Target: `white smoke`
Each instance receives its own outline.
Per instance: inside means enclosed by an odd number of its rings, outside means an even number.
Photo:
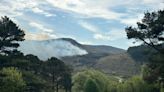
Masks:
[[[25,54],[25,55],[30,54],[36,55],[37,56],[42,60],[46,60],[51,57],[55,57],[59,58],[67,56],[83,55],[84,55],[88,53],[87,51],[80,48],[76,46],[75,46],[71,43],[67,41],[61,40],[51,40],[47,41],[25,41],[20,43],[20,47],[17,49],[19,50]]]

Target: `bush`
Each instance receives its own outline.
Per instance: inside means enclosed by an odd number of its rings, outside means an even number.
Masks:
[[[73,76],[73,84],[74,84],[72,88],[73,90],[73,92],[86,92],[86,88],[88,90],[92,90],[91,86],[95,87],[92,89],[98,90],[95,92],[108,92],[110,90],[114,90],[114,88],[111,88],[115,86],[110,86],[108,85],[116,84],[116,81],[117,79],[113,77],[109,77],[105,74],[101,72],[94,70],[85,70],[87,71],[83,71],[78,73]],[[102,90],[99,90],[100,89]]]
[[[84,88],[84,92],[101,92],[96,82],[94,82],[96,81],[92,79],[88,79],[85,83]]]
[[[0,86],[1,92],[23,92],[24,89],[26,85],[25,82],[22,77],[22,73],[18,70],[16,68],[10,67],[8,68],[3,68],[0,72],[1,77],[0,75],[1,82],[2,81]]]

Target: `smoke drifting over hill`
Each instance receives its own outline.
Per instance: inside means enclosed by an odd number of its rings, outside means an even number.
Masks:
[[[42,60],[45,60],[51,57],[55,57],[59,58],[67,56],[83,55],[84,55],[88,53],[87,51],[76,46],[75,46],[71,43],[67,41],[61,40],[49,40],[45,41],[25,41],[21,43],[20,42],[20,47],[18,49],[24,53],[25,55],[28,54],[33,54],[37,56]]]

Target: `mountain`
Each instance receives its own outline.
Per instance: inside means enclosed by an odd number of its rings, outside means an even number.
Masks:
[[[69,56],[73,56],[89,54],[114,54],[118,53],[125,52],[125,50],[120,49],[109,46],[97,46],[87,45],[83,45],[79,43],[72,39],[68,38],[62,38],[58,39],[55,39],[39,41],[27,40],[25,41],[20,43],[20,47],[18,49],[24,53],[25,54],[33,54],[39,57],[40,59],[45,60],[51,57],[55,57],[60,58]]]
[[[67,41],[74,45],[75,46],[76,46],[87,51],[89,53],[101,53],[104,54],[102,53],[111,54],[115,54],[125,52],[125,50],[118,48],[110,46],[100,45],[89,45],[81,44],[74,40],[69,38],[61,38],[56,40],[62,40]]]
[[[97,45],[89,45],[81,44],[74,40],[69,38],[61,38],[59,39],[55,39],[40,41],[25,41],[21,43],[20,44],[19,50],[23,52],[25,54],[33,54],[39,57],[40,59],[45,60],[51,57],[56,57],[62,60],[67,64],[72,66],[74,68],[75,72],[78,71],[80,71],[87,68],[92,68],[97,69],[104,72],[108,74],[112,74],[124,76],[129,76],[137,74],[140,66],[138,65],[137,64],[125,50],[119,48],[111,47],[113,46]]]

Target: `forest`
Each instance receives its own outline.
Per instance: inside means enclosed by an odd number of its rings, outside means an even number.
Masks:
[[[150,47],[150,50],[153,49],[153,51],[148,51],[149,58],[145,57],[149,60],[149,62],[143,63],[140,74],[136,75],[126,78],[117,78],[117,76],[111,75],[95,69],[86,69],[76,72],[74,71],[73,67],[66,64],[61,60],[56,58],[57,57],[52,57],[45,61],[41,60],[36,56],[31,54],[25,55],[17,49],[19,46],[19,42],[24,41],[25,31],[23,30],[8,17],[6,16],[1,17],[0,22],[0,92],[164,92],[164,48],[163,44],[164,40],[164,10],[161,10],[153,12],[146,12],[141,22],[137,22],[137,27],[130,26],[125,28],[126,33],[128,39],[133,39],[137,42],[140,41],[144,43],[140,46],[146,46]]]

